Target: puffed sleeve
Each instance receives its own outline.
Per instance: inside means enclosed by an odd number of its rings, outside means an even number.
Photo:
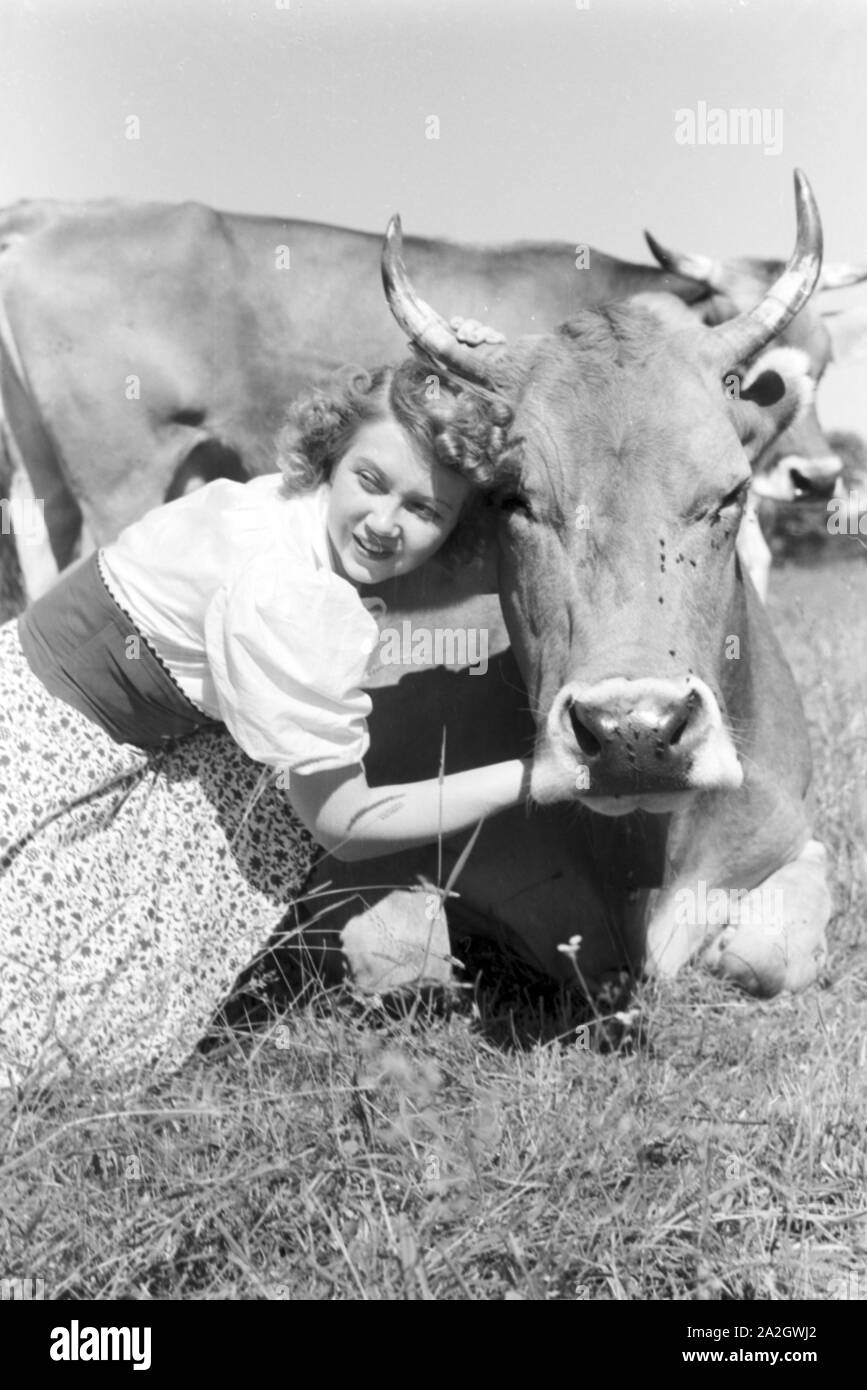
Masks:
[[[252,759],[282,770],[312,772],[352,766],[362,760],[370,743],[366,721],[371,709],[371,698],[360,689],[362,675],[378,635],[376,624],[349,583],[329,571],[308,569],[273,551],[251,561],[213,597],[204,618],[206,653],[222,717],[236,741]]]

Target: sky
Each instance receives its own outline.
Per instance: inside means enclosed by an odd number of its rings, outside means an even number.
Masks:
[[[489,242],[535,237],[574,240],[632,260],[648,259],[640,231],[647,225],[666,243],[711,255],[788,255],[794,236],[792,169],[800,165],[811,179],[822,211],[828,260],[867,262],[867,183],[863,150],[867,119],[867,0],[170,0],[0,0],[0,206],[24,197],[199,200],[225,210],[280,214],[380,231],[397,210],[407,232]],[[818,397],[825,426],[867,429],[867,353],[830,371]],[[747,143],[683,143],[688,111],[699,121],[703,108],[765,112],[765,137]],[[867,286],[824,298],[828,308],[867,307]]]

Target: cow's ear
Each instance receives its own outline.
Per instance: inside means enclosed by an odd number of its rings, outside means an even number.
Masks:
[[[800,349],[788,348],[770,348],[741,377],[736,395],[739,434],[749,456],[757,458],[765,447],[778,435],[791,426],[808,407],[813,397],[813,383],[809,371],[809,358]]]
[[[823,313],[823,322],[831,338],[832,350],[832,360],[836,363],[842,363],[852,359],[863,358],[867,353],[867,310],[861,308]]]
[[[740,392],[740,400],[753,403],[765,408],[776,404],[784,398],[787,389],[786,381],[779,372],[768,367],[751,380],[748,385],[742,384]]]
[[[780,430],[788,427],[808,408],[813,399],[814,383],[810,373],[810,362],[807,354],[798,348],[786,347],[775,347],[760,355],[741,378],[739,396],[741,402],[757,406],[764,411],[771,411],[778,420]]]

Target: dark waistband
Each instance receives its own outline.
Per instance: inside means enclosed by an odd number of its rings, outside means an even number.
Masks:
[[[58,579],[57,583],[21,615],[18,624],[21,646],[29,665],[46,689],[103,728],[116,741],[149,749],[216,723],[185,696],[140,632],[107,590],[99,569],[98,554],[94,554]]]

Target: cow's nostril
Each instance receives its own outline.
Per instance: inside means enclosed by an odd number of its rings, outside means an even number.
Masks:
[[[687,715],[675,728],[669,739],[669,746],[673,747],[677,745],[686,730],[689,723],[689,715]]]
[[[835,494],[837,475],[831,475],[822,479],[811,478],[794,469],[789,473],[794,488],[799,497],[825,501]]]
[[[581,721],[578,716],[575,704],[569,704],[569,716],[576,741],[582,753],[588,757],[596,757],[601,751],[601,743]]]

